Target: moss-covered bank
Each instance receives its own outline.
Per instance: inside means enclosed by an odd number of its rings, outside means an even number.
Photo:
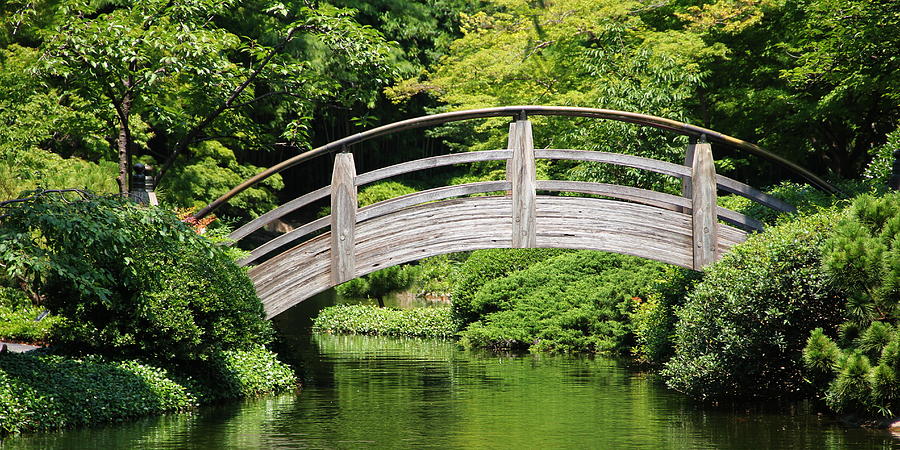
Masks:
[[[287,390],[297,386],[297,380],[291,368],[278,361],[275,354],[262,347],[219,352],[208,360],[188,368],[176,367],[165,368],[132,360],[113,360],[94,355],[77,358],[53,354],[45,350],[22,353],[0,353],[0,435],[23,432],[44,431],[117,422],[148,415],[191,410],[203,404]]]

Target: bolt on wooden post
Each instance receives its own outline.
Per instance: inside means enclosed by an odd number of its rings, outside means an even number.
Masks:
[[[713,157],[710,144],[703,139],[694,146],[692,165],[691,189],[693,252],[693,265],[695,270],[700,270],[705,266],[716,261],[718,252],[717,192],[716,176]]]
[[[355,278],[356,269],[355,248],[355,236],[357,205],[357,189],[355,183],[356,171],[352,153],[340,153],[335,156],[331,188],[331,273],[332,283],[336,285]]]
[[[507,165],[507,178],[512,184],[512,248],[536,248],[536,215],[535,211],[536,193],[536,171],[531,121],[521,118],[510,124],[509,147],[512,151],[512,156]]]

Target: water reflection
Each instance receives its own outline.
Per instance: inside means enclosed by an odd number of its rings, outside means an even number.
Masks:
[[[535,355],[498,355],[462,351],[452,342],[445,341],[347,336],[309,336],[296,326],[284,335],[281,345],[294,350],[290,357],[301,364],[305,382],[302,392],[204,408],[194,414],[153,418],[116,426],[7,439],[4,448],[354,448],[365,447],[488,448],[843,448],[853,447],[890,448],[893,442],[889,432],[845,428],[825,422],[802,405],[775,408],[779,412],[704,409],[661,387],[651,376],[630,372],[618,361],[602,358]]]

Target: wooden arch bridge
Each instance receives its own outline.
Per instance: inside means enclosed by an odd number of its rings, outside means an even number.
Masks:
[[[489,248],[529,248],[544,247],[600,250],[637,256],[697,270],[714,261],[763,224],[746,216],[716,205],[717,190],[740,195],[780,211],[793,211],[793,207],[748,185],[715,173],[710,142],[725,144],[759,155],[789,168],[820,188],[834,192],[834,188],[813,174],[750,143],[709,130],[658,117],[612,110],[566,107],[514,106],[438,114],[399,122],[348,137],[291,158],[242,183],[195,215],[203,217],[238,193],[273,174],[320,155],[346,149],[349,145],[402,130],[476,118],[511,116],[507,149],[442,155],[410,161],[357,175],[352,153],[342,152],[335,156],[331,184],[291,200],[232,232],[231,238],[238,241],[266,225],[313,202],[330,196],[331,214],[302,225],[253,249],[240,264],[249,265],[289,246],[248,271],[269,318],[326,289],[377,270],[439,254]],[[616,120],[664,129],[690,136],[683,165],[633,155],[565,149],[534,149],[529,115],[560,115]],[[357,208],[357,188],[380,180],[425,169],[485,161],[506,161],[506,180],[479,182],[433,188]],[[682,196],[625,186],[580,181],[536,180],[535,159],[558,159],[598,162],[646,170],[680,178],[683,189]],[[599,197],[537,195],[538,191],[591,194]],[[500,192],[506,195],[470,196]]]

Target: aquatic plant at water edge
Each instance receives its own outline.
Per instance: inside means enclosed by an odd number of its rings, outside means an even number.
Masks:
[[[0,353],[0,435],[32,431],[44,431],[122,421],[147,415],[190,410],[200,405],[219,400],[253,396],[286,390],[296,385],[297,381],[291,369],[279,361],[273,353],[260,346],[243,350],[226,351],[214,354],[202,364],[189,367],[179,366],[166,367],[148,364],[135,360],[114,360],[95,355],[74,358],[51,354],[45,350],[22,353]]]
[[[317,332],[332,333],[407,336],[439,338],[449,338],[455,334],[455,327],[451,318],[450,307],[442,307],[420,308],[405,310],[388,308],[381,308],[369,305],[336,305],[322,310],[314,320],[312,329]]]

